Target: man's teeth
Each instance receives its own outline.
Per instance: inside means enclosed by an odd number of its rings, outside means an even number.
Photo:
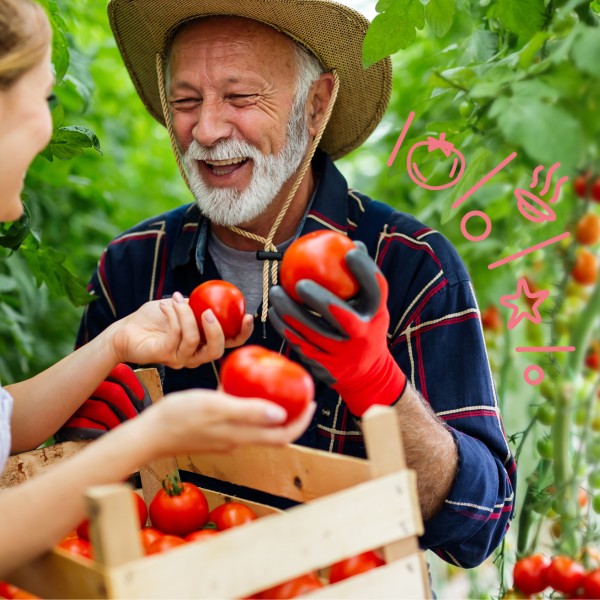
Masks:
[[[204,160],[208,165],[217,167],[237,164],[246,160],[246,157],[239,157],[235,158],[222,160]]]

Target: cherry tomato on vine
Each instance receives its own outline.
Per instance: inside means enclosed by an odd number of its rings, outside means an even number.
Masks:
[[[384,565],[385,561],[380,558],[374,551],[367,551],[357,555],[348,558],[331,565],[329,581],[332,584],[378,567]]]
[[[92,552],[92,547],[89,541],[83,539],[77,538],[68,538],[64,539],[57,544],[57,547],[61,548],[69,552],[89,559],[93,559]]]
[[[235,350],[228,355],[223,362],[220,373],[222,387],[225,392],[235,396],[246,397],[265,398],[281,406],[286,410],[288,415],[286,423],[294,420],[305,410],[314,397],[314,383],[312,377],[302,366],[277,353],[256,345],[248,345]]]
[[[583,586],[584,598],[589,599],[600,599],[600,569],[596,569],[586,574],[583,582]]]
[[[537,450],[541,457],[547,460],[552,460],[554,455],[554,447],[552,441],[549,437],[544,437],[546,438],[539,439],[536,445]]]
[[[588,173],[577,176],[574,180],[573,187],[576,195],[581,198],[585,198],[587,194],[587,190],[590,177]]]
[[[581,564],[566,556],[557,556],[553,558],[547,571],[547,582],[554,590],[569,595],[575,593],[582,583],[585,575],[585,569]]]
[[[600,202],[600,177],[597,177],[594,181],[591,187],[591,190],[590,195],[592,200],[596,202]]]
[[[514,585],[525,594],[529,595],[542,592],[548,586],[547,577],[547,572],[551,562],[549,558],[541,554],[535,554],[521,559],[517,561],[513,569],[513,575]]]
[[[481,318],[482,326],[485,330],[489,330],[495,332],[499,332],[502,328],[502,320],[499,309],[494,305],[489,305],[481,314]]]
[[[595,283],[597,279],[599,266],[597,257],[591,252],[584,248],[577,254],[576,261],[571,271],[571,275],[576,282],[582,285],[591,285]]]
[[[184,536],[191,532],[202,528],[208,520],[209,509],[206,498],[201,490],[195,485],[188,483],[182,483],[177,476],[168,476],[163,482],[163,489],[159,490],[150,504],[150,517],[153,527],[164,533],[179,536]]]
[[[314,572],[307,574],[265,590],[254,596],[256,598],[274,600],[279,600],[293,598],[306,594],[316,589],[324,587],[322,583]]]
[[[303,235],[293,242],[285,252],[281,263],[280,274],[281,285],[288,294],[298,302],[302,302],[295,290],[296,284],[303,279],[308,279],[312,280],[341,298],[346,300],[356,295],[359,290],[356,280],[346,264],[345,257],[348,251],[356,247],[354,243],[345,235],[329,230],[320,230]]]
[[[182,537],[167,534],[159,537],[153,542],[149,546],[146,552],[147,555],[158,554],[169,550],[176,547],[186,544],[186,542]]]
[[[229,502],[218,506],[211,512],[209,518],[216,526],[219,531],[221,531],[246,524],[258,518],[254,511],[245,505],[237,502]]]
[[[205,341],[201,320],[201,315],[208,309],[212,310],[223,331],[224,337],[228,339],[234,338],[240,333],[246,308],[245,298],[240,290],[234,285],[228,282],[220,280],[210,280],[199,285],[192,292],[189,299],[189,305],[195,316],[200,332],[202,341]]]
[[[592,213],[587,213],[581,217],[576,226],[575,235],[576,238],[579,243],[585,245],[592,245],[600,241],[600,216]]]
[[[544,403],[538,407],[536,414],[538,421],[544,425],[549,426],[554,422],[555,418],[555,409],[552,405],[548,403]]]

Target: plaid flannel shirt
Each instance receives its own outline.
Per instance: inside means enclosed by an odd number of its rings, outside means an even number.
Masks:
[[[404,372],[454,436],[460,457],[457,478],[441,512],[425,524],[426,530],[420,542],[447,561],[463,567],[477,566],[501,542],[512,516],[517,471],[503,429],[484,342],[479,310],[467,271],[452,245],[440,234],[408,215],[385,207],[358,192],[349,189],[342,175],[327,156],[319,152],[312,163],[319,181],[307,213],[300,227],[299,234],[326,228],[347,234],[351,239],[362,239],[390,284],[388,305],[391,321],[388,337],[389,350]],[[146,220],[114,239],[103,253],[89,288],[100,297],[86,308],[77,340],[78,346],[90,340],[116,320],[130,314],[147,301],[172,295],[175,290],[187,295],[203,281],[221,278],[206,248],[208,224],[194,203]],[[336,392],[317,380],[316,395],[318,406],[312,424],[296,443],[314,448],[361,457],[366,453],[359,425]],[[196,387],[217,388],[216,370],[220,365],[205,364],[195,369],[164,370],[164,392]],[[298,359],[268,322],[264,339],[259,308],[255,317],[255,329],[249,341]]]

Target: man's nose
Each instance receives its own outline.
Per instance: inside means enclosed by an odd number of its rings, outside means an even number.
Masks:
[[[232,135],[233,128],[232,124],[227,120],[224,109],[215,101],[205,101],[197,108],[197,120],[192,132],[194,139],[202,146],[209,147],[224,139],[228,138]]]

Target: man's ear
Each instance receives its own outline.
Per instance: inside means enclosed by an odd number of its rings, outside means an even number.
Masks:
[[[325,113],[332,97],[334,83],[334,79],[332,73],[323,73],[312,85],[308,95],[307,106],[309,132],[312,137],[316,136],[322,124]]]

